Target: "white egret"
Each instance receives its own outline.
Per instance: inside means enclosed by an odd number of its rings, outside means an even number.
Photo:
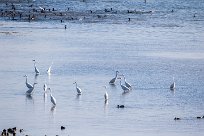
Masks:
[[[125,91],[123,92],[127,92],[131,90],[127,87],[128,86],[122,85],[121,81],[121,79],[120,82],[121,88]],[[118,78],[120,79],[122,78]]]
[[[130,84],[130,83],[127,82],[125,77],[123,73],[122,75],[124,78],[125,86],[129,88],[130,90],[132,87]]]
[[[35,85],[38,83],[34,83],[32,88],[31,88],[27,91],[26,92],[27,95],[32,95],[33,93],[33,89],[34,91]]]
[[[42,10],[43,10],[45,9],[40,6],[38,7]]]
[[[175,89],[175,85],[174,76],[173,78],[173,82],[170,86],[170,90],[174,90]]]
[[[116,71],[116,74],[114,78],[110,80],[109,84],[110,84],[114,85],[116,81],[119,71]]]
[[[47,90],[47,84],[45,83],[43,87],[44,92],[48,91]]]
[[[40,73],[40,72],[36,66],[36,62],[37,61],[33,60],[34,62],[34,66],[36,75],[39,75]]]
[[[31,84],[27,82],[27,75],[23,76],[26,77],[26,83],[25,81],[26,86],[30,89],[33,88],[33,84],[32,86]]]
[[[53,61],[52,63],[49,68],[48,67],[47,74],[49,74],[50,76],[51,72],[51,68],[53,64]]]
[[[103,87],[107,90],[106,91],[104,95],[105,100],[106,102],[109,98],[108,99],[107,87],[105,86]]]
[[[51,102],[52,102],[55,107],[56,104],[56,100],[52,94],[52,92],[51,88],[47,88],[49,89],[51,94],[50,95]]]
[[[77,82],[72,83],[75,84],[76,84],[76,88],[78,95],[81,95],[82,93],[81,89],[77,86]]]

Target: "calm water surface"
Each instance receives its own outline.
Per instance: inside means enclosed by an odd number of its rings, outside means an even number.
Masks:
[[[204,134],[204,119],[197,120],[196,117],[204,115],[204,88],[203,84],[204,78],[204,22],[203,10],[204,0],[190,0],[186,1],[182,0],[159,1],[151,0],[146,5],[142,2],[138,0],[128,1],[123,1],[115,0],[111,2],[107,0],[101,1],[94,1],[90,0],[86,4],[79,1],[61,1],[66,3],[64,8],[58,1],[47,1],[45,4],[52,6],[54,2],[59,9],[63,9],[68,5],[77,10],[85,10],[90,9],[101,10],[107,7],[112,7],[118,10],[134,9],[136,8],[156,11],[151,15],[130,15],[136,19],[130,22],[119,19],[119,23],[112,20],[97,23],[67,22],[62,23],[53,21],[32,22],[30,23],[26,22],[12,21],[1,19],[0,22],[0,129],[12,127],[16,126],[25,130],[25,134],[36,136],[37,135],[64,135],[77,136],[81,135],[90,136],[133,136],[137,135],[146,136],[166,135],[181,136],[196,136]],[[114,77],[116,69],[125,75],[128,82],[132,84],[133,88],[129,93],[123,93],[118,80],[116,86],[111,86],[107,83]],[[50,93],[43,94],[43,83],[47,83],[53,90],[53,96],[57,99],[57,104],[54,109],[50,101]],[[30,98],[24,94],[27,90],[24,74],[28,75],[28,79],[29,83],[37,83],[34,93]],[[79,86],[83,91],[81,96],[77,96],[74,84],[72,83],[77,80]],[[32,59],[37,60],[37,66],[41,73],[36,77],[34,71]],[[109,100],[107,104],[104,103],[104,85],[107,85]],[[176,84],[176,91],[170,91],[169,87],[174,76]],[[53,61],[52,74],[48,77],[46,71]],[[127,107],[123,109],[115,108],[119,104],[123,104]],[[174,117],[181,117],[180,121],[173,121]],[[63,131],[59,130],[61,125],[67,128]],[[173,9],[176,11],[173,14],[168,12]],[[197,17],[193,18],[194,13],[197,13]],[[121,16],[128,18],[129,14]],[[64,30],[65,23],[68,28]]]

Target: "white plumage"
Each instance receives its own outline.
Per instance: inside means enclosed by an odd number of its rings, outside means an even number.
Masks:
[[[122,75],[124,78],[125,86],[129,88],[130,90],[132,87],[130,84],[130,83],[127,82],[125,77],[126,76]]]
[[[32,88],[29,88],[28,92],[27,90],[26,93],[28,95],[32,95],[33,93],[34,87],[35,89],[35,84],[36,84],[38,83],[34,83]]]
[[[36,61],[34,60],[33,59],[34,63],[34,67],[36,75],[39,75],[40,73],[39,69],[36,67]]]
[[[122,84],[120,79],[120,84],[122,89],[123,89],[124,92],[130,91],[130,90],[127,86],[123,85]]]
[[[26,86],[30,89],[33,88],[33,84],[32,86],[31,84],[27,82],[27,75],[23,76],[26,77],[26,83],[25,81]]]
[[[76,88],[78,95],[81,95],[82,93],[81,89],[77,86],[77,82],[72,83],[75,84],[76,84]]]
[[[56,105],[56,100],[52,94],[52,92],[51,88],[47,88],[49,89],[51,94],[50,95],[50,99],[53,105]]]
[[[114,85],[116,81],[119,71],[116,71],[116,74],[114,78],[110,80],[109,84],[110,84]]]

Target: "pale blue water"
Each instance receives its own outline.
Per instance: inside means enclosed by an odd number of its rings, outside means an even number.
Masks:
[[[148,0],[146,5],[141,1],[137,0],[127,1],[89,0],[85,3],[78,1],[59,1],[54,2],[55,6],[64,10],[67,5],[74,10],[84,11],[89,10],[101,10],[111,7],[122,13],[112,16],[116,19],[108,19],[104,21],[95,22],[66,21],[63,23],[54,20],[46,21],[35,21],[30,23],[23,21],[13,21],[3,18],[0,19],[0,129],[12,127],[22,128],[25,130],[24,134],[33,135],[64,135],[77,136],[81,135],[90,136],[133,136],[137,135],[146,136],[166,135],[181,136],[196,136],[204,134],[204,119],[196,119],[196,116],[204,116],[204,88],[203,84],[204,78],[204,13],[204,0],[169,0]],[[128,82],[132,84],[133,88],[131,92],[124,94],[118,82],[114,88],[107,83],[114,77],[116,69],[125,74]],[[134,14],[129,15],[134,19],[129,22],[123,18],[128,18],[129,14],[123,14],[123,11],[129,9],[153,10],[153,14],[146,14],[142,15]],[[46,97],[43,92],[43,85],[45,82],[53,89],[53,95],[57,101],[56,107],[51,111],[52,106],[48,92]],[[28,75],[28,79],[29,83],[37,82],[34,94],[30,97],[26,97],[25,74]],[[37,66],[41,73],[36,79],[35,76],[32,59],[37,60]],[[73,84],[74,80],[78,82],[79,86],[83,91],[81,96],[77,97],[75,87]],[[108,87],[109,100],[107,105],[104,104],[104,84]],[[170,91],[169,87],[172,82],[172,77],[175,77],[176,87],[176,91]],[[52,74],[48,77],[46,71],[53,61]],[[119,109],[115,107],[119,104],[125,104],[125,109]],[[62,124],[67,128],[63,131],[59,130]],[[181,117],[180,121],[173,121],[174,117]],[[48,2],[44,3],[52,7],[52,1]],[[66,23],[68,30],[63,30]],[[169,12],[174,8],[174,13]],[[38,3],[43,3],[42,1],[35,1]],[[192,16],[197,13],[195,18]]]

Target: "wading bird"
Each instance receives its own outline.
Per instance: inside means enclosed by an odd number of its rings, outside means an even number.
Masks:
[[[27,75],[23,76],[26,77],[26,83],[25,81],[26,86],[30,89],[33,88],[33,84],[32,86],[31,84],[27,82]]]
[[[55,106],[56,104],[56,100],[52,94],[52,92],[51,88],[47,88],[49,89],[51,94],[50,95],[50,99],[53,105]]]
[[[124,79],[125,85],[125,86],[129,88],[130,90],[132,87],[130,84],[130,83],[127,82],[125,77],[123,73],[122,75]]]
[[[106,91],[104,95],[105,100],[106,102],[109,98],[108,99],[107,87],[105,86],[103,87],[107,90]]]
[[[121,80],[121,79],[122,78],[117,78],[120,79],[120,83],[121,87],[122,88],[124,92],[127,92],[131,90],[127,87],[128,86],[122,85]]]
[[[40,73],[40,72],[36,66],[36,62],[37,61],[33,60],[34,62],[34,66],[36,75],[39,75]]]
[[[48,91],[47,90],[47,84],[45,83],[43,87],[44,92]]]
[[[27,95],[32,95],[33,93],[33,89],[34,91],[35,85],[38,83],[34,83],[32,88],[31,88],[27,91],[26,92]]]
[[[82,93],[81,89],[77,86],[77,82],[72,83],[75,84],[76,84],[76,88],[78,95],[81,95]]]
[[[47,72],[48,75],[52,74],[51,73],[51,68],[53,64],[53,61],[52,63],[48,69]]]
[[[116,71],[116,74],[114,78],[110,80],[109,84],[114,85],[116,81],[119,71]]]
[[[170,90],[174,90],[175,89],[175,85],[174,76],[173,78],[173,82],[170,86]]]

